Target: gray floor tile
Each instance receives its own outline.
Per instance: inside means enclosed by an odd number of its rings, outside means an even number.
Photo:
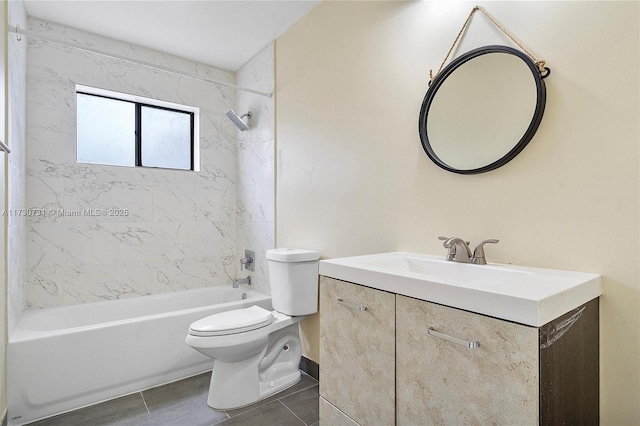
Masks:
[[[211,371],[188,378],[161,386],[141,391],[150,413],[164,406],[175,404],[180,404],[183,400],[187,400],[204,395],[205,399],[208,392],[211,375]]]
[[[317,422],[318,388],[318,381],[305,374],[297,384],[275,395],[244,408],[227,412],[217,411],[206,405],[211,372],[200,375],[82,409],[34,423],[31,425],[55,426],[188,426],[220,424],[224,426],[237,425],[270,425],[297,426]]]
[[[183,405],[178,409],[163,409],[150,414],[148,421],[139,426],[209,426],[220,422],[229,418],[224,412],[219,412],[207,407],[205,402],[205,407],[200,405],[194,406],[189,406],[190,404]],[[129,425],[132,426],[137,426],[139,425]]]
[[[211,373],[207,373],[141,392],[149,410],[150,414],[147,424],[157,426],[163,425],[167,426],[180,425],[210,425],[224,420],[229,417],[226,413],[212,409],[207,404],[207,398]]]
[[[304,426],[306,425],[279,401],[276,401],[250,410],[217,424],[219,426]]]
[[[140,393],[136,393],[99,404],[88,407],[40,421],[31,424],[41,426],[69,426],[92,425],[92,426],[121,425],[126,424],[130,422],[143,421],[148,417],[148,413]]]
[[[308,425],[319,421],[319,384],[312,387],[293,394],[280,399],[281,404],[282,403],[288,408],[299,418]]]
[[[303,373],[300,381],[293,386],[287,389],[265,399],[257,402],[247,407],[240,408],[235,410],[230,410],[226,411],[230,417],[234,417],[260,406],[265,405],[289,395],[311,387],[316,385],[319,383],[315,379]]]

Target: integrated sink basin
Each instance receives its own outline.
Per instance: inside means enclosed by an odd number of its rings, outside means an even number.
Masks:
[[[325,260],[320,261],[319,273],[326,276],[363,285],[374,288],[499,318],[531,326],[539,327],[569,311],[601,295],[601,276],[596,274],[545,269],[492,263],[480,265],[447,261],[442,257],[400,252],[386,253]]]

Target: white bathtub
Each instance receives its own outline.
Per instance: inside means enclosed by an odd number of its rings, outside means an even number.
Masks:
[[[18,425],[193,375],[211,369],[212,360],[184,344],[189,325],[196,320],[217,312],[257,305],[271,310],[271,298],[255,291],[228,287],[212,287],[113,301],[109,301],[28,311],[23,315],[7,346],[7,388],[9,425]]]

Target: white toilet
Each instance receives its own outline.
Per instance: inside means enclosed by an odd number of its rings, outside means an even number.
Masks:
[[[273,311],[269,311],[258,306],[215,314],[192,323],[185,343],[213,359],[213,369],[207,404],[215,409],[224,410],[245,406],[292,386],[300,380],[299,364],[301,357],[301,346],[297,324],[306,316],[317,312],[318,276],[319,252],[310,250],[280,248],[266,251],[266,256],[268,260]]]

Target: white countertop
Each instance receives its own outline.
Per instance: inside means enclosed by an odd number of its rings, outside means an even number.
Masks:
[[[442,257],[402,252],[394,252],[324,260],[320,260],[319,271],[322,275],[390,292],[532,326],[539,327],[575,308],[601,295],[601,276],[596,274],[489,263],[485,266],[447,261]]]

